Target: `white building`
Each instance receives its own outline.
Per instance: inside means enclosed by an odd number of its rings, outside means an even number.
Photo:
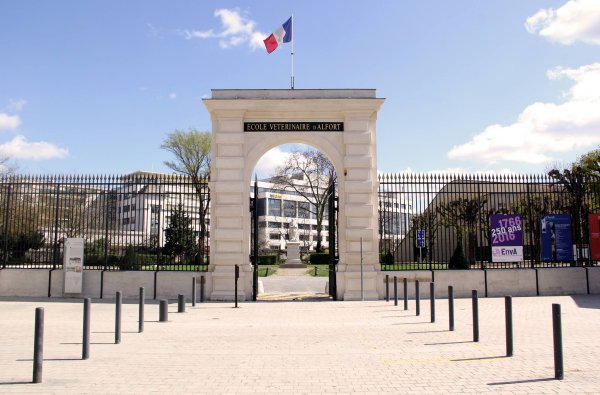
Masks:
[[[309,202],[295,191],[282,189],[269,180],[258,181],[258,208],[259,242],[261,246],[276,250],[285,249],[290,223],[295,220],[298,227],[298,233],[301,244],[301,250],[306,251],[315,250],[317,243],[317,221],[315,205]],[[324,248],[328,248],[329,236],[328,210],[325,206],[322,224],[321,237],[321,243]],[[253,196],[253,188],[250,195]]]

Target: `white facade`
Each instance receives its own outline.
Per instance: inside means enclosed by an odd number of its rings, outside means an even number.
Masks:
[[[329,90],[213,90],[211,99],[203,99],[212,120],[211,163],[211,243],[209,271],[212,283],[211,300],[251,299],[252,295],[252,268],[249,261],[250,243],[249,183],[251,175],[257,162],[267,151],[282,144],[299,143],[311,145],[323,153],[332,163],[338,176],[338,234],[339,260],[336,277],[338,300],[377,300],[377,275],[380,270],[378,244],[378,193],[376,142],[376,118],[384,99],[377,98],[374,89],[333,89]],[[311,131],[301,130],[285,127],[271,131],[257,129],[246,131],[245,125],[251,123],[265,125],[271,122],[278,123],[330,122],[342,124],[344,129]],[[234,293],[234,265],[241,267],[238,294]]]
[[[180,204],[192,222],[192,227],[197,234],[200,229],[200,217],[199,212],[200,202],[192,185],[188,179],[180,176],[148,172],[135,172],[124,177],[124,183],[122,187],[117,189],[116,228],[124,238],[131,238],[128,244],[139,245],[145,245],[149,247],[163,247],[165,242],[164,231],[169,225],[171,214]]]
[[[284,250],[289,239],[289,229],[291,221],[296,221],[301,252],[314,251],[317,245],[317,219],[314,211],[314,205],[310,204],[305,198],[291,191],[283,189],[274,183],[264,179],[264,181],[258,181],[258,212],[259,242],[263,248],[267,247],[272,250]],[[329,223],[326,209],[322,223],[321,238],[321,243],[324,248],[328,248],[329,232]]]

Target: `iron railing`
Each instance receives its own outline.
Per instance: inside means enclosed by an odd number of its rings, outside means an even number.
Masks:
[[[473,175],[383,174],[379,177],[379,206],[380,262],[383,270],[446,269],[450,260],[458,245],[462,246],[469,268],[526,268],[590,265],[599,264],[590,257],[590,234],[588,224],[588,213],[600,212],[600,179],[589,177],[579,180],[576,188],[545,175]],[[491,232],[488,218],[493,214],[518,214],[523,222],[523,260],[516,262],[493,262],[490,243]],[[570,214],[572,221],[572,237],[574,252],[572,261],[547,261],[542,257],[541,218],[548,214]],[[416,234],[418,229],[424,237],[423,247],[418,249]]]
[[[138,172],[123,176],[6,176],[0,179],[0,268],[61,268],[64,239],[72,237],[83,238],[85,242],[84,268],[108,270],[206,270],[209,253],[208,210],[210,198],[207,180],[195,183],[188,177]]]
[[[464,175],[382,174],[379,178],[379,242],[380,260],[383,270],[446,269],[459,241],[470,268],[519,268],[594,265],[599,263],[591,259],[588,213],[600,213],[600,179],[588,177],[574,188],[546,175]],[[79,237],[85,240],[85,269],[118,270],[206,270],[209,257],[209,210],[210,196],[207,179],[195,183],[188,177],[139,172],[121,176],[6,176],[0,179],[0,268],[61,268],[63,241],[69,237]],[[520,214],[523,224],[523,260],[516,262],[493,262],[490,244],[489,216],[497,213]],[[554,262],[542,260],[541,217],[548,214],[571,214],[574,260]],[[423,249],[416,246],[416,230],[424,231],[425,240]]]

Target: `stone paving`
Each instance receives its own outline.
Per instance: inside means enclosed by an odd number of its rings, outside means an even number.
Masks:
[[[123,306],[122,344],[114,344],[114,305],[112,301],[93,301],[92,311],[90,360],[81,360],[82,304],[80,300],[0,300],[0,393],[120,393],[333,394],[358,393],[364,394],[499,393],[600,393],[600,296],[513,298],[515,349],[514,357],[504,358],[504,298],[480,298],[480,343],[472,343],[471,299],[456,300],[456,331],[448,331],[447,300],[436,300],[437,323],[430,323],[429,302],[421,301],[421,316],[415,316],[415,302],[411,300],[408,311],[385,301],[353,302],[244,302],[235,310],[230,303],[204,303],[192,308],[188,302],[186,313],[176,313],[176,302],[171,303],[168,323],[158,323],[158,304],[147,302],[145,332],[137,333],[137,304],[133,300]],[[43,383],[31,384],[35,307],[45,307],[45,330]],[[552,302],[562,305],[565,377],[563,381],[554,380],[551,308]]]

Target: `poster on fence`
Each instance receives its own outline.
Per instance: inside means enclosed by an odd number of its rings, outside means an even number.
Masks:
[[[542,217],[541,222],[541,236],[542,258],[543,262],[564,262],[573,261],[572,231],[571,228],[571,216],[568,214],[550,214]]]
[[[495,214],[490,216],[491,239],[492,257],[492,262],[517,262],[523,260],[523,238],[522,221],[520,216],[515,214]]]
[[[589,213],[589,230],[591,250],[591,260],[600,261],[600,213]]]

